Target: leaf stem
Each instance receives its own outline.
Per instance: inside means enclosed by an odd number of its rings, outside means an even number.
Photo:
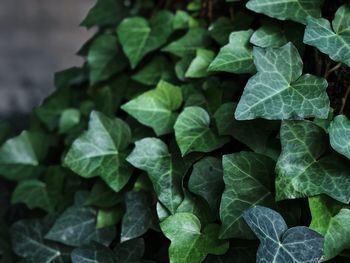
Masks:
[[[325,71],[324,78],[327,79],[331,73],[335,71],[341,67],[342,65],[342,63],[339,63],[333,67],[329,69],[329,65],[331,64],[328,63]]]
[[[342,99],[342,103],[341,108],[339,112],[339,114],[343,114],[345,108],[350,92],[350,85],[349,85],[343,98]]]

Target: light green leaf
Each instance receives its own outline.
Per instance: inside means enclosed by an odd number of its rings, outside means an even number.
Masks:
[[[0,174],[9,179],[18,181],[28,179],[39,176],[43,169],[41,163],[47,155],[48,150],[52,143],[51,137],[41,133],[25,131],[19,135],[6,141],[0,148]]]
[[[224,174],[225,190],[222,196],[220,207],[220,216],[222,223],[220,231],[220,238],[233,238],[254,239],[255,237],[243,219],[243,213],[245,210],[260,204],[269,207],[274,207],[274,172],[275,164],[273,160],[265,156],[256,153],[248,152],[242,152],[223,156],[223,164]]]
[[[342,5],[337,11],[331,25],[329,21],[323,18],[316,18],[310,17],[308,18],[304,36],[304,43],[310,45],[314,46],[322,52],[328,55],[332,60],[343,63],[350,66],[350,7],[347,5]]]
[[[170,12],[166,11],[160,11],[153,16],[149,22],[145,19],[141,17],[132,17],[124,19],[120,24],[117,29],[118,36],[124,51],[130,62],[132,68],[135,68],[145,55],[158,48],[165,44],[168,38],[173,30],[172,26],[173,16]]]
[[[219,53],[209,67],[209,71],[222,71],[240,74],[243,73],[253,73],[256,71],[253,62],[253,47],[249,41],[254,31],[250,29],[251,30],[232,32],[229,38],[229,43],[223,47],[221,49]]]
[[[210,152],[219,148],[227,143],[228,139],[224,137],[219,137],[215,131],[210,127],[210,117],[208,113],[202,108],[194,106],[195,107],[186,107],[179,116],[174,126],[176,140],[179,147],[183,156],[191,152]]]
[[[276,182],[276,200],[287,199],[293,199],[314,196],[320,194],[326,194],[335,199],[346,204],[350,202],[350,179],[349,162],[340,156],[333,154],[325,156],[328,143],[324,130],[315,124],[309,121],[285,121],[282,123],[280,135],[282,147],[282,151],[276,166],[276,171],[278,175]]]
[[[206,77],[208,74],[207,69],[210,64],[214,58],[215,57],[215,53],[213,51],[201,48],[200,48],[196,50],[196,57],[193,59],[186,72],[185,75],[186,78],[199,78]]]
[[[99,209],[97,214],[97,218],[96,227],[98,229],[106,227],[113,226],[118,224],[122,218],[125,211],[124,212],[124,208],[122,205],[118,205],[116,206],[111,208],[103,209]]]
[[[234,112],[236,108],[236,103],[226,103],[221,105],[214,115],[215,120],[219,135],[231,135],[232,137],[246,145],[255,152],[274,157],[274,154],[272,155],[269,147],[272,147],[271,142],[269,139],[271,135],[275,132],[279,130],[280,124],[278,121],[272,121],[260,119],[244,121],[237,121],[234,117]],[[277,150],[277,158],[279,154]]]
[[[206,200],[210,207],[213,212],[217,214],[218,207],[223,189],[224,189],[222,165],[220,160],[216,158],[208,156],[200,160],[193,165],[193,169],[188,183],[188,187],[191,192],[196,194],[200,196],[205,200]]]
[[[12,225],[11,230],[11,238],[13,246],[14,253],[18,256],[22,257],[25,261],[24,262],[56,263],[63,262],[69,262],[70,254],[71,249],[60,245],[56,243],[52,242],[45,241],[44,237],[45,233],[49,230],[50,225],[48,221],[43,219],[28,219],[24,220],[21,220]]]
[[[74,249],[71,255],[71,259],[73,263],[117,263],[116,255],[108,247],[95,243],[91,243],[93,244],[86,245],[82,247]]]
[[[345,156],[350,159],[350,120],[344,115],[339,115],[334,118],[329,127],[329,129],[330,143],[334,150]]]
[[[178,213],[168,218],[160,224],[162,230],[166,237],[172,241],[169,250],[170,263],[199,263],[203,261],[208,254],[220,255],[225,253],[228,249],[229,245],[228,241],[218,239],[218,232],[219,228],[218,225],[212,224],[208,225],[202,229],[201,224],[197,217],[189,213]]]
[[[155,56],[151,61],[138,71],[132,76],[132,79],[146,85],[156,85],[161,79],[164,80],[170,80],[171,78],[171,74],[172,74],[169,60],[165,57],[160,55],[159,56]]]
[[[79,110],[72,108],[67,108],[69,109],[65,109],[62,113],[59,120],[59,133],[65,133],[67,132],[78,124],[79,124],[81,116],[81,114]]]
[[[297,50],[293,44],[289,43],[279,48],[270,48],[264,49],[255,47],[253,52],[254,56],[254,62],[257,68],[258,73],[249,79],[238,105],[235,114],[236,120],[248,120],[257,118],[274,119],[294,119],[312,117],[327,118],[329,111],[329,99],[326,92],[327,82],[325,79],[308,74],[302,75],[302,71],[303,63]]]
[[[93,111],[90,116],[89,129],[77,139],[75,140],[64,159],[64,165],[66,166],[76,173],[83,177],[88,178],[99,176],[114,190],[118,191],[122,189],[128,181],[131,175],[131,168],[125,160],[127,153],[129,144],[131,140],[131,133],[127,124],[123,121],[117,118],[113,119],[106,116],[99,112]]]
[[[345,249],[350,249],[350,227],[349,223],[350,217],[350,211],[349,207],[344,207],[339,203],[325,196],[318,196],[316,197],[309,198],[309,204],[312,216],[312,220],[310,228],[318,232],[323,235],[325,239],[324,248],[324,262],[338,255]]]
[[[173,132],[173,126],[178,115],[175,111],[181,106],[183,100],[182,93],[180,88],[164,81],[160,81],[155,89],[143,93],[134,99],[121,106],[121,108],[141,123],[152,128],[158,136]]]
[[[116,236],[115,227],[109,227],[100,229],[96,229],[96,213],[90,208],[83,205],[86,201],[87,193],[83,192],[77,192],[76,197],[75,204],[64,211],[58,218],[54,224],[45,236],[45,239],[58,242],[70,246],[77,247],[88,244],[93,241],[108,246]]]
[[[184,175],[184,165],[181,159],[174,154],[170,154],[168,147],[164,142],[157,138],[146,138],[135,142],[135,147],[131,154],[127,157],[127,161],[137,168],[146,171],[152,183],[158,199],[171,213],[175,213],[177,208],[181,203],[183,199],[182,184],[182,179]]]
[[[20,182],[17,186],[12,194],[11,201],[13,203],[22,203],[26,204],[29,209],[37,208],[41,208],[50,213],[54,212],[54,207],[55,205],[48,192],[48,189],[45,183],[38,180],[25,180]]]
[[[267,0],[250,0],[246,5],[247,8],[253,11],[258,13],[262,13],[268,16],[282,20],[292,20],[306,25],[306,20],[308,16],[319,17],[321,16],[321,5],[323,4],[323,0],[277,0],[273,1]]]
[[[173,22],[173,26],[174,30],[183,29],[187,29],[189,26],[189,21],[191,20],[191,16],[186,12],[182,10],[177,10],[174,16]]]
[[[128,15],[128,10],[125,6],[123,0],[98,0],[96,4],[91,8],[86,18],[82,21],[81,25],[89,28],[95,26],[102,26],[117,25],[124,17]]]
[[[132,192],[128,192],[125,197],[126,208],[126,212],[123,217],[122,221],[121,230],[121,242],[127,241],[138,237],[146,233],[153,223],[153,217],[151,207],[151,201],[150,196],[147,195],[146,192],[140,191],[138,192],[134,191]]]
[[[116,36],[109,34],[102,34],[93,40],[89,49],[87,57],[87,61],[89,68],[89,75],[91,83],[94,84],[108,79],[117,73],[123,70],[127,65],[127,61],[118,44],[118,40]]]
[[[171,53],[180,57],[193,56],[198,48],[205,48],[210,42],[207,30],[203,28],[199,27],[195,27],[190,29],[189,30],[184,36],[177,40],[176,40],[168,45],[162,49],[162,51]]]

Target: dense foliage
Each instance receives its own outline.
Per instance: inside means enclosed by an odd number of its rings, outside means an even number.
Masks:
[[[134,263],[138,262],[207,263],[229,262],[233,263],[266,262],[285,263],[350,262],[350,104],[350,4],[340,0],[248,0],[140,1],[98,0],[82,23],[85,28],[97,27],[96,33],[77,53],[86,59],[84,65],[57,73],[55,79],[56,91],[33,111],[29,128],[18,135],[10,136],[6,124],[0,124],[0,206],[0,262],[59,262]]]

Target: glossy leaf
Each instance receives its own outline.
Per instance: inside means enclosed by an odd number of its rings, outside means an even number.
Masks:
[[[267,119],[292,119],[312,117],[327,118],[329,111],[329,99],[326,92],[327,82],[325,79],[308,74],[302,75],[302,69],[303,63],[297,50],[293,44],[289,43],[277,49],[270,48],[264,49],[255,47],[253,52],[254,60],[258,73],[249,79],[238,105],[235,114],[236,120],[248,120],[261,117]]]
[[[323,0],[279,0],[275,1],[263,0],[250,0],[246,5],[247,8],[258,13],[262,13],[268,16],[282,20],[292,20],[301,23],[306,24],[306,20],[308,16],[317,17],[321,17],[321,5],[323,4]]]
[[[276,166],[276,171],[278,175],[276,181],[276,200],[308,197],[320,194],[326,194],[335,199],[346,204],[350,202],[350,191],[349,193],[350,178],[349,163],[338,155],[333,154],[324,156],[327,149],[327,139],[323,129],[309,121],[283,121],[280,134],[282,147],[282,151]]]
[[[128,181],[131,175],[131,169],[124,159],[127,154],[127,148],[131,140],[131,133],[127,124],[123,120],[110,118],[101,113],[95,111],[90,114],[89,129],[77,139],[73,143],[64,160],[64,164],[79,175],[86,178],[100,176],[113,190],[118,191],[122,189]]]
[[[316,232],[306,227],[300,226],[288,229],[287,225],[281,215],[271,209],[260,206],[256,206],[244,212],[244,218],[246,222],[260,240],[260,245],[257,254],[257,263],[263,262],[280,263],[308,263],[318,262],[321,258],[323,254],[323,246],[324,240],[322,236]]]
[[[257,205],[262,205],[271,207],[275,207],[273,194],[274,170],[275,163],[269,158],[259,154],[248,152],[242,152],[223,156],[223,164],[224,174],[225,190],[222,196],[220,207],[220,216],[222,223],[220,231],[220,238],[248,238],[253,239],[254,237],[249,228],[243,220],[243,212],[248,209]]]
[[[307,26],[305,30],[304,39],[304,43],[315,47],[323,53],[327,54],[332,60],[343,63],[350,66],[350,7],[347,5],[343,5],[338,9],[332,22],[332,24],[327,20],[323,18],[317,18],[309,17],[307,21]]]
[[[211,71],[221,71],[235,73],[239,74],[244,73],[254,73],[256,70],[253,61],[253,47],[249,41],[253,33],[252,29],[244,31],[239,31],[231,33],[229,37],[229,43],[223,47],[221,49],[219,53],[212,63],[210,64],[209,69]]]
[[[170,12],[162,11],[157,13],[153,16],[149,22],[145,19],[141,17],[133,17],[124,19],[119,25],[117,29],[118,36],[121,44],[125,53],[129,60],[132,68],[135,68],[145,55],[158,48],[165,44],[168,38],[172,32],[172,22],[173,16]]]
[[[200,48],[196,50],[196,56],[192,61],[187,70],[185,74],[185,77],[190,78],[199,78],[206,77],[208,74],[207,69],[210,64],[214,58],[215,54],[213,51]]]
[[[137,168],[146,171],[153,185],[155,191],[159,200],[171,213],[175,213],[177,208],[183,200],[182,183],[182,179],[184,175],[184,169],[182,161],[179,157],[174,154],[171,154],[166,144],[158,138],[146,138],[139,141],[135,142],[135,147],[131,154],[127,157],[127,161]]]
[[[219,137],[215,131],[210,126],[210,117],[208,113],[202,108],[198,107],[186,107],[181,113],[178,118],[174,126],[176,140],[179,147],[183,156],[192,152],[210,152],[223,146],[228,140],[224,137]]]
[[[334,150],[345,156],[350,159],[350,120],[344,115],[337,115],[330,124],[329,129],[330,143]]]
[[[324,244],[324,262],[336,256],[341,253],[345,249],[350,249],[350,228],[349,224],[350,214],[350,210],[348,207],[344,207],[339,203],[325,196],[318,196],[316,197],[309,198],[309,204],[312,216],[312,220],[310,228],[318,232],[323,235],[325,239]]]
[[[122,109],[143,124],[153,129],[157,135],[163,135],[172,132],[174,124],[178,115],[175,111],[182,105],[182,93],[180,88],[164,81],[160,81],[155,89],[143,93],[134,99],[123,105]]]
[[[201,224],[197,217],[189,213],[179,213],[169,217],[161,223],[161,228],[166,237],[172,241],[169,250],[170,263],[199,263],[203,261],[209,253],[217,255],[224,254],[228,248],[228,241],[218,239],[218,226],[214,224],[208,225],[202,229]]]

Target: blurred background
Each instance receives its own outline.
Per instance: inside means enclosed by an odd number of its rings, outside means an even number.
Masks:
[[[6,120],[19,128],[24,127],[28,115],[34,106],[39,105],[44,98],[53,91],[53,77],[55,72],[76,65],[81,65],[82,61],[75,53],[89,37],[92,33],[79,25],[95,1],[90,0],[1,0],[0,7],[0,120]]]

